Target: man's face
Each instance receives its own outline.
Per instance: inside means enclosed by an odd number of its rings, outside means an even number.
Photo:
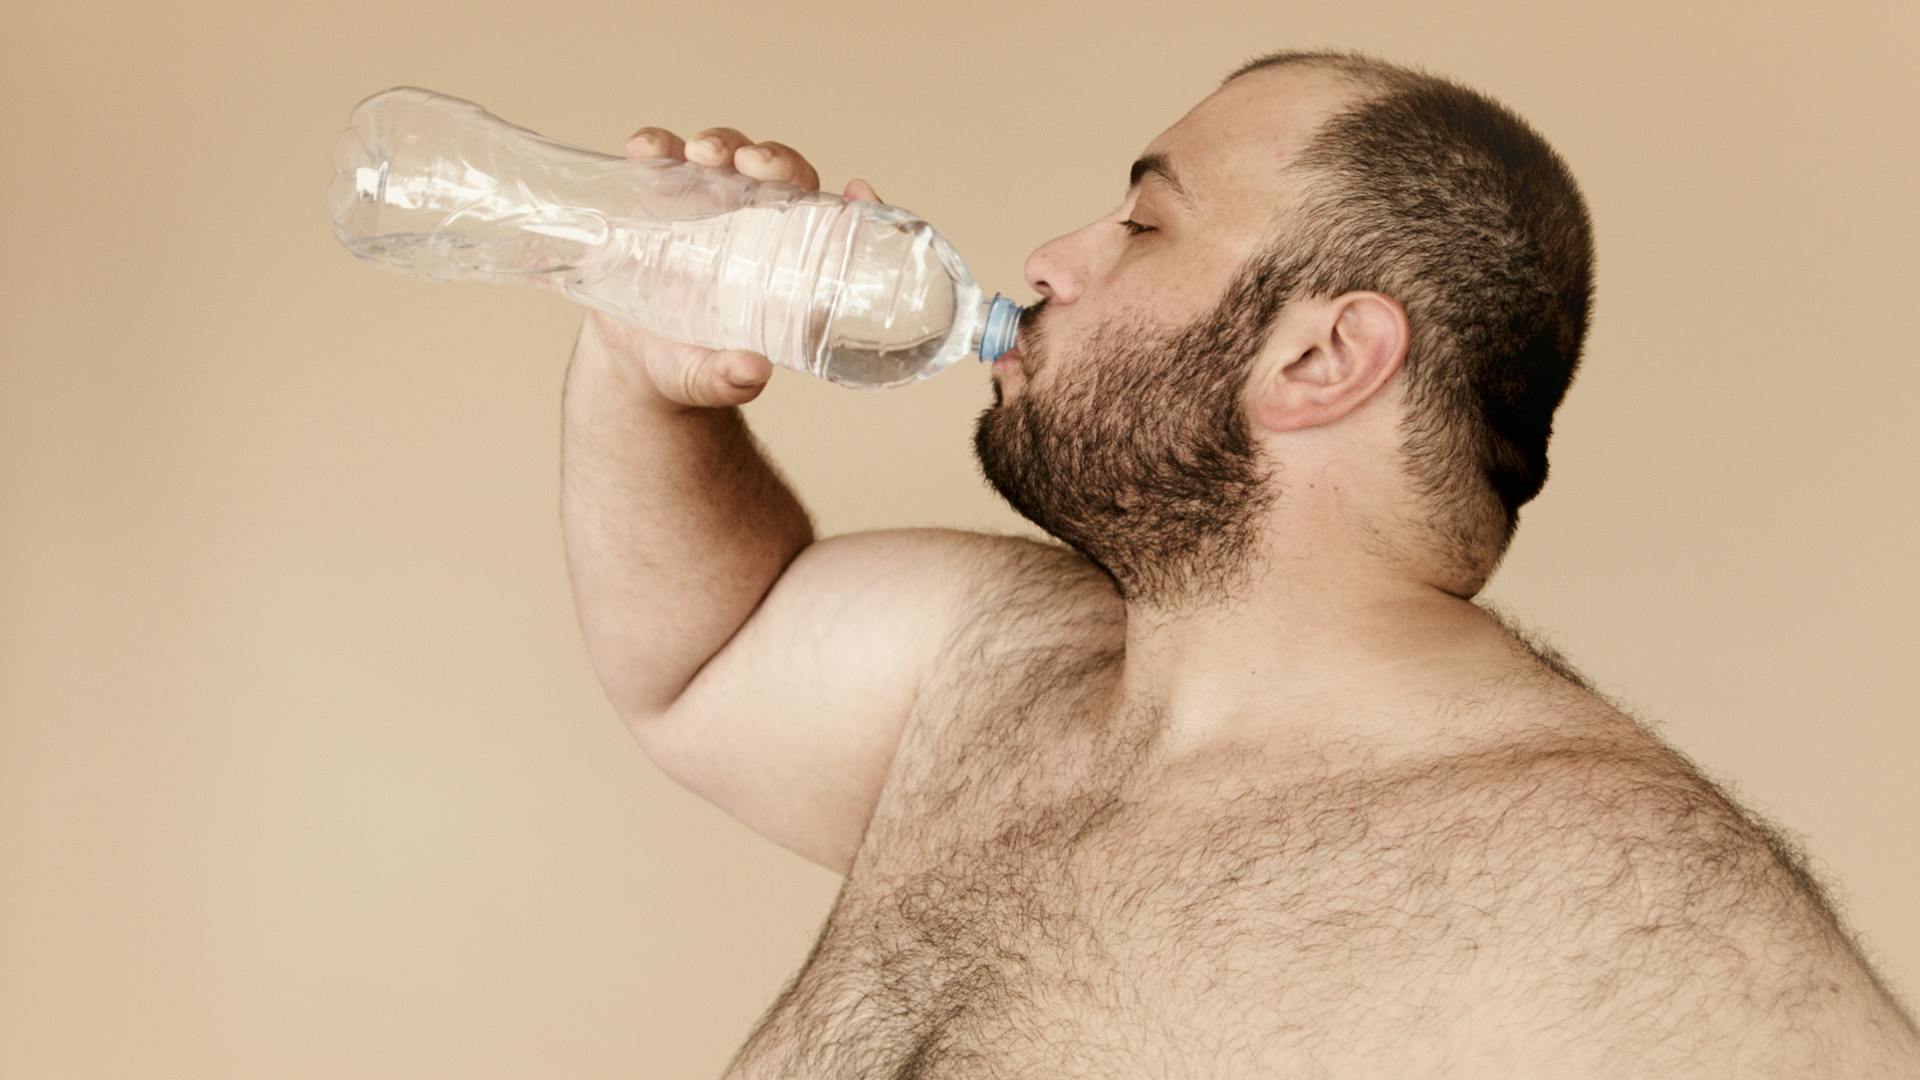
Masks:
[[[1120,209],[1035,251],[1026,264],[1029,283],[1044,296],[1022,320],[1019,366],[994,373],[994,402],[977,420],[974,445],[985,478],[1017,511],[1106,570],[1127,600],[1166,606],[1181,600],[1223,599],[1259,549],[1261,525],[1277,493],[1272,466],[1254,440],[1241,399],[1250,373],[1262,354],[1274,311],[1261,309],[1260,298],[1290,293],[1263,252],[1291,186],[1283,165],[1314,126],[1344,99],[1344,91],[1320,72],[1279,70],[1244,77],[1210,96],[1152,144]],[[1153,229],[1135,236],[1123,221]]]

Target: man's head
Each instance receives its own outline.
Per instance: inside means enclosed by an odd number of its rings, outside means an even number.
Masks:
[[[1576,369],[1591,305],[1591,233],[1585,205],[1564,163],[1524,121],[1480,94],[1432,76],[1349,53],[1279,53],[1247,64],[1147,148],[1120,209],[1035,251],[1026,265],[1030,284],[1044,296],[1022,323],[1022,368],[995,378],[995,404],[980,415],[974,441],[985,477],[1017,510],[1106,569],[1126,598],[1159,605],[1226,598],[1245,576],[1297,538],[1309,509],[1319,530],[1462,597],[1478,592],[1506,549],[1522,506],[1544,484],[1550,420]]]

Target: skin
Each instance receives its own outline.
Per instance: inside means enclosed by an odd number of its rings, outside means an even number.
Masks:
[[[1514,637],[1484,610],[1439,584],[1442,577],[1411,539],[1421,512],[1398,472],[1399,372],[1410,338],[1400,303],[1373,291],[1291,301],[1259,341],[1235,313],[1236,290],[1298,185],[1285,166],[1318,126],[1354,93],[1338,78],[1310,68],[1256,72],[1212,93],[1143,151],[1167,154],[1193,200],[1190,206],[1152,173],[1112,212],[1035,250],[1024,271],[1041,298],[1022,322],[1019,366],[995,369],[995,404],[978,418],[974,443],[984,477],[1021,513],[1088,556],[1126,599],[1126,657],[1109,706],[1165,718],[1157,738],[1173,754],[1266,736],[1377,751],[1424,743],[1431,731],[1365,719],[1413,691],[1477,685],[1515,670]],[[652,382],[688,406],[736,406],[758,397],[773,369],[764,355],[666,342],[594,310],[589,316],[599,336],[616,350],[646,358]],[[817,190],[818,171],[791,147],[718,126],[687,139],[651,126],[632,135],[626,151],[635,158],[676,157]],[[853,179],[842,197],[880,201],[871,184]],[[1198,460],[1171,472],[1163,463],[1173,454]],[[1153,230],[1135,237],[1120,223],[1130,218]],[[1276,685],[1274,661],[1282,657],[1288,677]]]
[[[1057,560],[983,584],[978,624],[950,655],[978,660],[921,695],[869,842],[815,954],[742,1053],[740,1076],[786,1055],[816,1055],[819,1075],[871,1057],[873,1075],[932,1075],[937,1026],[921,1023],[957,998],[936,975],[993,972],[995,959],[1042,943],[1063,971],[1022,964],[1005,976],[1008,987],[1086,987],[1119,970],[1133,989],[1071,1018],[1075,1037],[1123,1043],[1137,1031],[1122,1002],[1147,999],[1185,964],[1245,975],[1245,985],[1207,983],[1212,997],[1255,1009],[1236,1075],[1913,1075],[1920,1040],[1783,845],[1650,735],[1471,600],[1420,541],[1420,506],[1400,472],[1401,373],[1410,339],[1406,310],[1379,292],[1292,298],[1273,313],[1249,311],[1260,254],[1300,189],[1286,163],[1353,90],[1314,68],[1258,71],[1212,93],[1144,149],[1169,158],[1191,200],[1150,174],[1111,212],[1036,249],[1024,269],[1041,300],[1023,322],[1018,363],[995,366],[993,403],[977,417],[974,442],[983,477],[1022,515],[1084,556],[1110,585]],[[763,356],[652,343],[653,379],[695,406],[751,401],[772,370]],[[817,188],[812,166],[778,143],[758,162],[741,132],[721,128],[711,149],[644,128],[629,152],[669,154]],[[1031,1002],[985,978],[956,1015],[975,1025],[1032,1019]],[[1086,910],[1126,924],[1133,951],[1073,971],[1061,943],[1117,941]],[[1215,862],[1221,887],[1233,902],[1195,902]],[[1170,1031],[1211,1031],[1212,1013]],[[1023,611],[1017,636],[994,617]],[[602,319],[608,337],[639,332]],[[845,197],[878,198],[857,180]]]
[[[1274,734],[1328,748],[1364,746],[1369,754],[1425,743],[1434,732],[1372,720],[1414,691],[1475,684],[1515,669],[1511,635],[1487,612],[1448,590],[1409,526],[1421,513],[1398,470],[1399,373],[1411,338],[1403,307],[1373,291],[1293,300],[1279,312],[1265,340],[1250,339],[1238,287],[1300,185],[1286,165],[1319,123],[1351,99],[1347,86],[1318,70],[1281,70],[1244,76],[1205,99],[1144,150],[1167,155],[1193,199],[1190,207],[1152,172],[1109,214],[1039,247],[1026,262],[1026,279],[1044,298],[1023,324],[1020,366],[996,371],[996,404],[978,419],[975,443],[985,477],[1017,510],[1109,571],[1127,604],[1126,648],[1113,702],[1165,717],[1161,738],[1174,750]],[[1491,724],[1483,732],[1449,732],[1495,740],[1507,732]],[[1154,231],[1131,236],[1127,219]],[[1188,467],[1167,469],[1177,453]]]

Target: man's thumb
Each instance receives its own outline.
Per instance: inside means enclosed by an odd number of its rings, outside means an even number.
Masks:
[[[715,353],[708,361],[716,373],[717,391],[730,403],[755,398],[772,374],[772,364],[767,358],[756,352],[745,350],[728,350]]]

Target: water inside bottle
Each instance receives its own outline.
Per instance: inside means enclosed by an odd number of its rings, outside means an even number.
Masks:
[[[897,208],[819,196],[776,205],[750,206],[702,218],[670,222],[610,220],[610,240],[562,281],[561,291],[669,339],[760,351],[778,364],[858,388],[896,386],[935,374],[963,355],[977,334],[978,289],[965,267],[929,224]]]
[[[934,374],[951,364],[970,343],[979,290],[962,262],[935,230],[920,219],[902,214],[864,213],[854,230],[841,293],[825,345],[829,366],[826,377],[846,385],[866,387],[893,386]]]

